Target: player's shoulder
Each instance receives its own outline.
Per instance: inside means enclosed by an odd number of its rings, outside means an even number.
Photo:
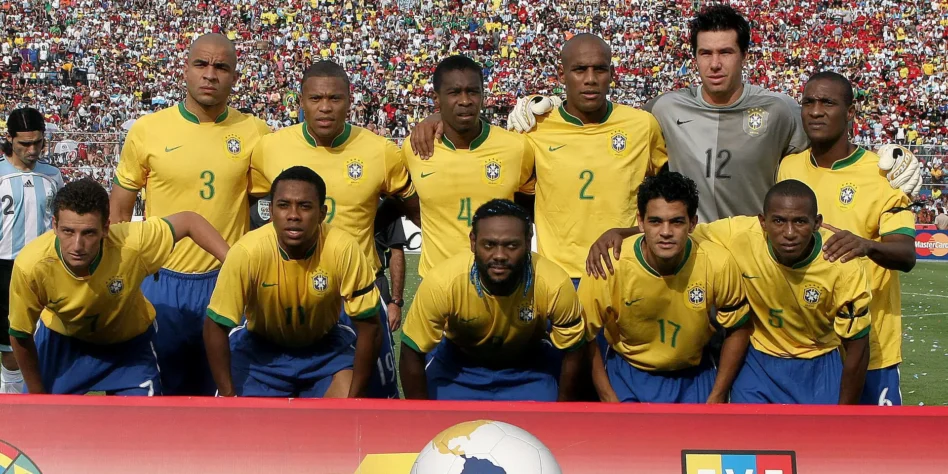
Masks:
[[[323,243],[324,249],[338,253],[347,251],[352,248],[358,249],[359,247],[356,238],[340,228],[334,226],[330,224],[324,223],[321,226],[320,231],[323,236]]]
[[[241,132],[251,135],[263,136],[271,133],[269,126],[263,120],[252,114],[242,112],[232,107],[228,107],[227,112],[227,116],[225,119],[225,125],[232,127],[238,127],[242,129]]]
[[[666,107],[673,107],[677,105],[699,105],[698,96],[698,90],[697,86],[692,86],[669,91],[661,94],[653,98],[646,103],[644,109],[654,114],[660,114]]]
[[[54,261],[58,259],[57,240],[54,232],[50,230],[27,243],[20,251],[15,260],[15,264],[20,270],[29,274],[37,270],[39,265],[49,261]]]
[[[619,121],[636,121],[638,122],[655,120],[653,114],[645,110],[622,104],[610,103],[612,110],[607,120],[610,121],[614,120]]]
[[[176,105],[137,117],[129,130],[129,133],[146,133],[153,132],[156,127],[165,126],[180,120],[182,116],[179,109],[182,105]]]
[[[564,285],[568,285],[572,289],[572,281],[566,271],[552,260],[546,258],[535,252],[532,252],[531,257],[535,281],[538,288],[542,287],[547,291],[551,292],[555,291]]]
[[[781,169],[785,167],[800,167],[804,166],[809,162],[810,158],[810,149],[807,149],[801,152],[792,154],[786,156],[781,160],[780,165]]]
[[[744,84],[747,89],[746,95],[747,99],[746,104],[746,108],[767,108],[769,113],[777,112],[791,118],[795,118],[799,116],[799,104],[795,99],[784,93],[775,91],[751,84]]]
[[[811,264],[818,263],[818,268],[822,267],[824,272],[828,270],[834,271],[841,281],[845,281],[858,275],[865,272],[865,266],[867,262],[867,258],[858,258],[843,262],[841,258],[830,262],[823,253],[822,247],[835,233],[821,227],[816,234],[817,238],[815,244],[819,248],[815,248],[813,254],[808,258],[812,259]]]
[[[709,262],[711,270],[715,272],[722,270],[733,258],[731,252],[724,246],[711,241],[696,238],[692,240],[692,250],[695,254],[695,258],[701,258]]]
[[[47,163],[39,162],[35,165],[34,172],[53,178],[60,177],[58,178],[62,179],[61,171],[59,168]]]
[[[306,127],[304,123],[282,128],[274,132],[262,136],[259,143],[262,145],[276,145],[283,144],[302,136],[302,127]]]

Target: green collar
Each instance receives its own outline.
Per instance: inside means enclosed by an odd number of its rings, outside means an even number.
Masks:
[[[351,134],[352,128],[350,124],[347,121],[344,125],[343,131],[337,136],[333,140],[329,148],[335,148],[340,146],[348,140]],[[309,132],[306,122],[304,121],[301,125],[304,139],[313,147],[318,147],[317,141]]]
[[[188,121],[197,124],[201,123],[197,116],[186,109],[184,101],[178,103],[178,110],[182,117]],[[220,123],[224,121],[227,117],[229,112],[229,108],[225,108],[224,112],[219,115],[216,119],[214,123]]]
[[[830,170],[836,170],[842,169],[857,163],[862,158],[866,151],[861,147],[857,147],[855,151],[847,157],[836,161],[831,165]],[[810,151],[810,160],[812,165],[818,168],[820,167]]]
[[[559,108],[559,112],[562,118],[567,122],[580,127],[584,126],[584,123],[578,118],[567,112],[566,107],[566,102],[565,100]],[[604,123],[608,120],[612,113],[614,109],[614,107],[611,101],[607,101],[607,112],[599,123],[600,124]]]
[[[89,269],[89,276],[91,276],[100,264],[103,255],[104,239],[100,244],[100,249],[96,256],[90,264]],[[62,257],[60,243],[58,237],[55,238],[55,249],[58,256],[63,265],[63,266],[70,275],[76,278],[87,278],[75,275],[70,269]]]
[[[469,150],[473,151],[485,142],[489,136],[490,126],[486,121],[480,119],[481,127],[481,133],[470,143]],[[443,133],[441,138],[442,144],[453,151],[457,151],[457,148]]]
[[[823,245],[822,236],[817,230],[814,234],[815,243],[811,253],[804,259],[790,267],[793,269],[799,269],[807,266],[815,260],[820,253]],[[775,255],[770,241],[767,239],[768,250],[773,260],[779,264],[780,263]]]
[[[307,260],[312,257],[316,252],[319,246],[319,239],[317,239],[316,243],[305,253],[303,258],[298,260]],[[285,261],[297,260],[298,259],[292,259],[280,245],[277,238],[277,245],[280,256]]]
[[[641,247],[644,243],[644,236],[640,236],[634,245],[634,249],[636,258],[645,270],[657,277],[662,278],[666,276],[672,276],[678,273],[685,265],[689,260],[692,249],[692,241],[689,237],[686,243],[683,258],[671,275],[662,275],[647,263],[642,250]]]

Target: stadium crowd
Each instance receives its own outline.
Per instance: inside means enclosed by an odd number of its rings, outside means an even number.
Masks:
[[[183,99],[180,76],[188,43],[203,32],[221,32],[237,43],[241,74],[231,105],[258,115],[274,129],[297,122],[297,93],[302,72],[312,61],[329,57],[351,71],[354,99],[351,121],[398,140],[433,109],[429,78],[435,63],[452,52],[463,52],[483,64],[489,91],[485,113],[499,124],[518,96],[528,93],[563,94],[554,69],[560,44],[577,31],[592,31],[610,42],[619,79],[612,100],[637,106],[660,93],[696,81],[687,44],[687,23],[697,2],[634,0],[493,0],[481,3],[450,0],[286,0],[173,0],[169,1],[135,0],[5,0],[0,3],[0,73],[2,84],[0,113],[27,105],[39,108],[55,126],[54,162],[64,168],[64,178],[90,173],[104,183],[110,179],[122,136],[135,118]],[[948,69],[948,2],[799,0],[735,1],[730,2],[744,12],[754,27],[746,81],[799,97],[803,82],[815,71],[830,67],[850,77],[856,86],[861,116],[853,129],[859,143],[897,142],[916,146],[916,154],[928,160],[926,174],[935,185],[944,183],[942,164],[948,148]]]

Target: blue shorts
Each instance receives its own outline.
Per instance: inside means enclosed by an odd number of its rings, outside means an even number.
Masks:
[[[902,398],[900,388],[900,376],[899,365],[897,364],[892,366],[880,369],[868,370],[866,376],[864,388],[860,400],[860,404],[865,405],[893,406],[898,406],[902,405]]]
[[[211,375],[203,342],[203,327],[208,305],[217,280],[218,271],[199,274],[184,274],[162,268],[157,274],[145,278],[141,286],[143,293],[156,310],[156,329],[155,348],[162,371],[162,379],[165,395],[214,395],[216,386]]]
[[[547,340],[538,343],[536,349],[527,353],[523,359],[515,362],[516,366],[500,368],[496,367],[485,367],[474,362],[453,343],[445,338],[427,357],[426,372],[427,386],[429,399],[436,400],[520,401],[556,401],[558,397],[558,381],[562,360],[562,353],[554,348]]]
[[[605,368],[612,386],[620,402],[667,403],[706,403],[712,391],[717,373],[715,367],[705,358],[699,366],[692,368],[675,371],[648,372],[634,367],[615,351],[610,349],[606,356]]]
[[[297,348],[283,347],[268,341],[241,326],[233,330],[229,337],[231,352],[231,370],[235,393],[239,396],[260,397],[289,397],[318,398],[323,396],[331,384],[332,378],[337,372],[353,368],[356,336],[350,329],[336,324],[323,338],[311,347]]]
[[[379,321],[382,340],[378,359],[371,375],[366,392],[367,398],[399,398],[393,340],[388,324],[387,307],[384,303],[380,302]],[[355,331],[355,326],[350,318],[343,309],[340,313],[339,322]]]
[[[780,358],[765,354],[750,346],[745,361],[732,386],[731,403],[817,404],[838,404],[839,400],[843,366],[838,350],[810,359]]]
[[[140,335],[124,342],[113,344],[93,344],[57,333],[40,324],[35,332],[34,339],[38,354],[40,374],[47,393],[83,395],[89,392],[104,392],[110,395],[127,395],[150,396],[163,394],[158,364],[152,342],[156,333],[153,326]]]

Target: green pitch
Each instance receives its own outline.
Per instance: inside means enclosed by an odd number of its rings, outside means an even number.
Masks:
[[[919,262],[911,273],[902,275],[903,331],[903,363],[901,367],[902,394],[904,405],[948,405],[948,263]],[[407,254],[404,319],[420,280],[417,274],[418,254]],[[397,361],[400,348],[401,330],[394,335]]]

